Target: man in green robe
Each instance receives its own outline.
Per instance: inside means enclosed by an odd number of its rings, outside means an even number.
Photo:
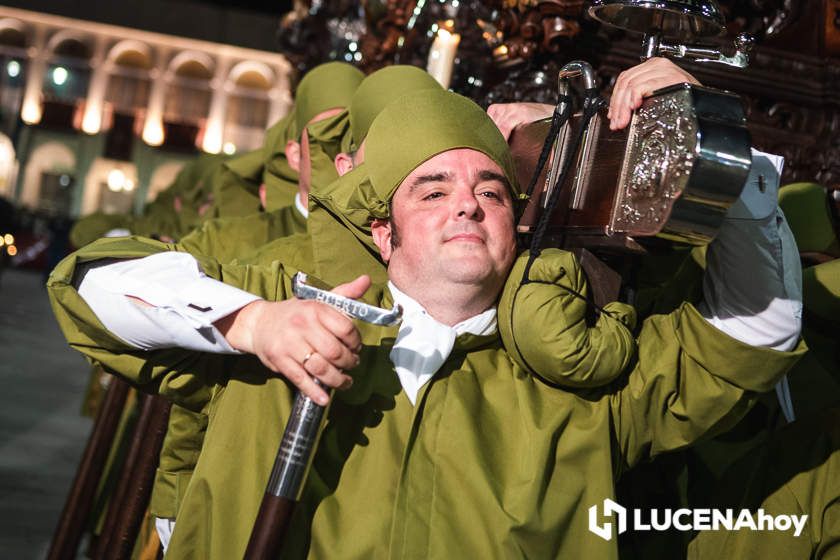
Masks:
[[[617,558],[617,546],[587,530],[588,508],[612,496],[617,473],[654,455],[688,445],[705,433],[726,429],[747,410],[758,391],[767,391],[801,354],[751,346],[722,333],[692,305],[646,320],[638,339],[638,353],[629,373],[608,387],[583,392],[552,388],[519,368],[502,347],[495,329],[495,303],[515,254],[512,201],[516,191],[511,160],[504,139],[480,107],[453,93],[429,90],[400,98],[377,117],[367,137],[365,177],[352,195],[331,207],[352,236],[388,261],[389,284],[367,290],[366,300],[388,307],[398,300],[407,313],[400,329],[356,325],[324,304],[289,299],[291,266],[238,267],[166,252],[166,245],[136,240],[103,240],[68,258],[54,272],[48,285],[59,320],[71,344],[102,363],[118,364],[123,353],[150,355],[149,367],[133,380],[187,405],[204,386],[213,390],[206,440],[168,552],[171,557],[236,558],[243,554],[296,387],[323,403],[326,396],[309,377],[346,390],[337,394],[284,550],[287,557],[565,558],[578,557]],[[139,272],[144,280],[115,295],[104,308],[98,297],[113,274],[129,283]],[[369,285],[363,277],[336,290],[359,298]],[[257,357],[205,353],[237,350]],[[107,257],[121,262],[99,267],[96,260]],[[205,351],[188,354],[167,345]],[[793,323],[788,336],[795,341],[798,327]]]

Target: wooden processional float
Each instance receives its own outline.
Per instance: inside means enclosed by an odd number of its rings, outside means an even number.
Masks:
[[[531,195],[518,223],[518,232],[530,238],[532,248],[552,246],[576,250],[589,277],[596,304],[616,299],[622,278],[589,251],[601,256],[639,254],[669,241],[702,246],[713,239],[727,211],[740,195],[751,166],[750,141],[742,100],[731,92],[685,83],[663,88],[644,99],[625,129],[611,132],[604,104],[598,101],[594,71],[588,63],[576,60],[563,67],[558,76],[559,101],[553,117],[517,127],[510,138],[519,183]],[[690,40],[722,34],[725,29],[723,14],[713,0],[593,0],[587,12],[600,22],[643,35],[641,60],[661,56],[745,68],[754,39],[743,33],[734,40],[734,54],[728,57],[714,47],[686,44]],[[583,111],[571,112],[571,79],[581,78],[584,88]]]

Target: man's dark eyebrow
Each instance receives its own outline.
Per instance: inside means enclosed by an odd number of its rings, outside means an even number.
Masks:
[[[497,181],[501,183],[506,187],[510,186],[507,178],[503,175],[494,171],[490,170],[481,170],[478,176],[479,180],[484,181]]]
[[[412,192],[423,184],[435,182],[443,182],[452,179],[452,174],[449,172],[440,172],[436,173],[418,176],[413,181],[410,187],[410,192]]]

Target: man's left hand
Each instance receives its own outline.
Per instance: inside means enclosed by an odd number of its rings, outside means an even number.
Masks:
[[[698,80],[669,60],[660,57],[650,59],[619,74],[614,87],[608,113],[611,130],[620,130],[629,124],[633,111],[641,106],[644,97],[652,94],[655,90],[675,84],[687,82],[692,84],[701,85]]]
[[[608,114],[611,130],[621,130],[629,124],[633,111],[641,106],[644,97],[663,87],[685,82],[700,85],[698,80],[666,58],[652,58],[621,73],[617,80],[613,91]],[[552,116],[554,106],[546,104],[518,102],[518,103],[491,104],[487,111],[507,141],[514,127]]]

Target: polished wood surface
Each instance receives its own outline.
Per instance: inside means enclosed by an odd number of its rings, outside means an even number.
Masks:
[[[285,536],[294,508],[295,502],[284,497],[280,497],[265,493],[263,498],[244,557],[247,560],[271,560],[279,556]]]
[[[95,547],[93,557],[98,560],[118,560],[131,558],[137,536],[150,499],[160,452],[167,429],[171,403],[159,395],[142,395],[140,414],[133,431],[130,447],[116,488],[111,497],[103,529]]]
[[[47,556],[48,560],[71,560],[76,558],[79,544],[86,529],[92,509],[98,484],[102,475],[109,451],[113,442],[130,387],[127,383],[115,377],[112,377],[80,463],[57,527]]]

